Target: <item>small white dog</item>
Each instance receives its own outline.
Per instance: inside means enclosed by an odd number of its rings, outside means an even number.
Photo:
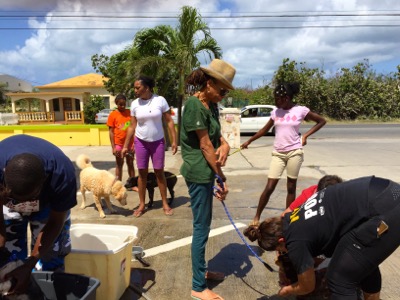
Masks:
[[[106,204],[111,213],[115,213],[110,201],[110,197],[111,195],[123,205],[127,205],[127,191],[122,182],[118,180],[113,174],[105,170],[101,170],[94,168],[88,156],[83,154],[82,154],[77,157],[76,164],[82,170],[80,174],[80,190],[82,194],[82,203],[80,208],[83,209],[86,207],[86,202],[85,191],[92,191],[95,204],[100,214],[100,218],[105,218],[105,215],[101,205],[101,196],[105,199]]]

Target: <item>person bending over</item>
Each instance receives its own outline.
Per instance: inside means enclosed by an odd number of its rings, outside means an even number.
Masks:
[[[400,244],[400,236],[397,231],[400,226],[400,185],[388,179],[370,176],[355,179],[329,186],[315,194],[302,205],[283,217],[268,218],[258,226],[249,226],[243,233],[252,241],[257,240],[260,247],[268,251],[276,251],[287,252],[297,274],[298,282],[294,284],[282,287],[279,292],[280,296],[307,294],[314,290],[315,284],[314,258],[321,254],[332,258],[326,274],[331,294],[331,300],[357,300],[357,289],[361,288],[367,300],[378,300],[381,288],[381,274],[378,266],[397,249]]]
[[[0,141],[0,201],[3,206],[0,215],[0,256],[7,256],[10,252],[15,255],[17,259],[24,261],[23,265],[12,271],[6,276],[6,280],[13,278],[17,283],[11,292],[24,293],[28,287],[31,273],[40,259],[42,271],[53,271],[64,270],[64,257],[71,251],[70,228],[71,223],[69,210],[77,204],[77,183],[74,166],[69,158],[56,146],[42,139],[26,135],[15,135]],[[27,231],[28,223],[31,231],[31,252],[28,258]]]

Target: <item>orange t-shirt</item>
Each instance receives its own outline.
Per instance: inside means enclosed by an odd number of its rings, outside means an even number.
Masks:
[[[124,109],[126,110],[122,113],[118,110],[114,110],[109,116],[107,122],[107,126],[113,128],[114,136],[114,141],[115,145],[124,145],[126,134],[127,128],[129,127],[131,118],[129,109]]]

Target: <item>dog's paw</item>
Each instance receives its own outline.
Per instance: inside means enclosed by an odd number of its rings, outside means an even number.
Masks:
[[[82,210],[86,208],[86,206],[82,205],[80,207],[81,211]]]
[[[106,215],[104,213],[100,213],[100,218],[106,218]]]

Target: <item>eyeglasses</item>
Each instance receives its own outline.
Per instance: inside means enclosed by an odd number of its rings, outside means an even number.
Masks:
[[[224,88],[219,88],[219,95],[222,97],[226,96],[229,92],[229,90]],[[218,85],[216,81],[214,80],[212,80],[212,81],[217,88],[218,88]]]

